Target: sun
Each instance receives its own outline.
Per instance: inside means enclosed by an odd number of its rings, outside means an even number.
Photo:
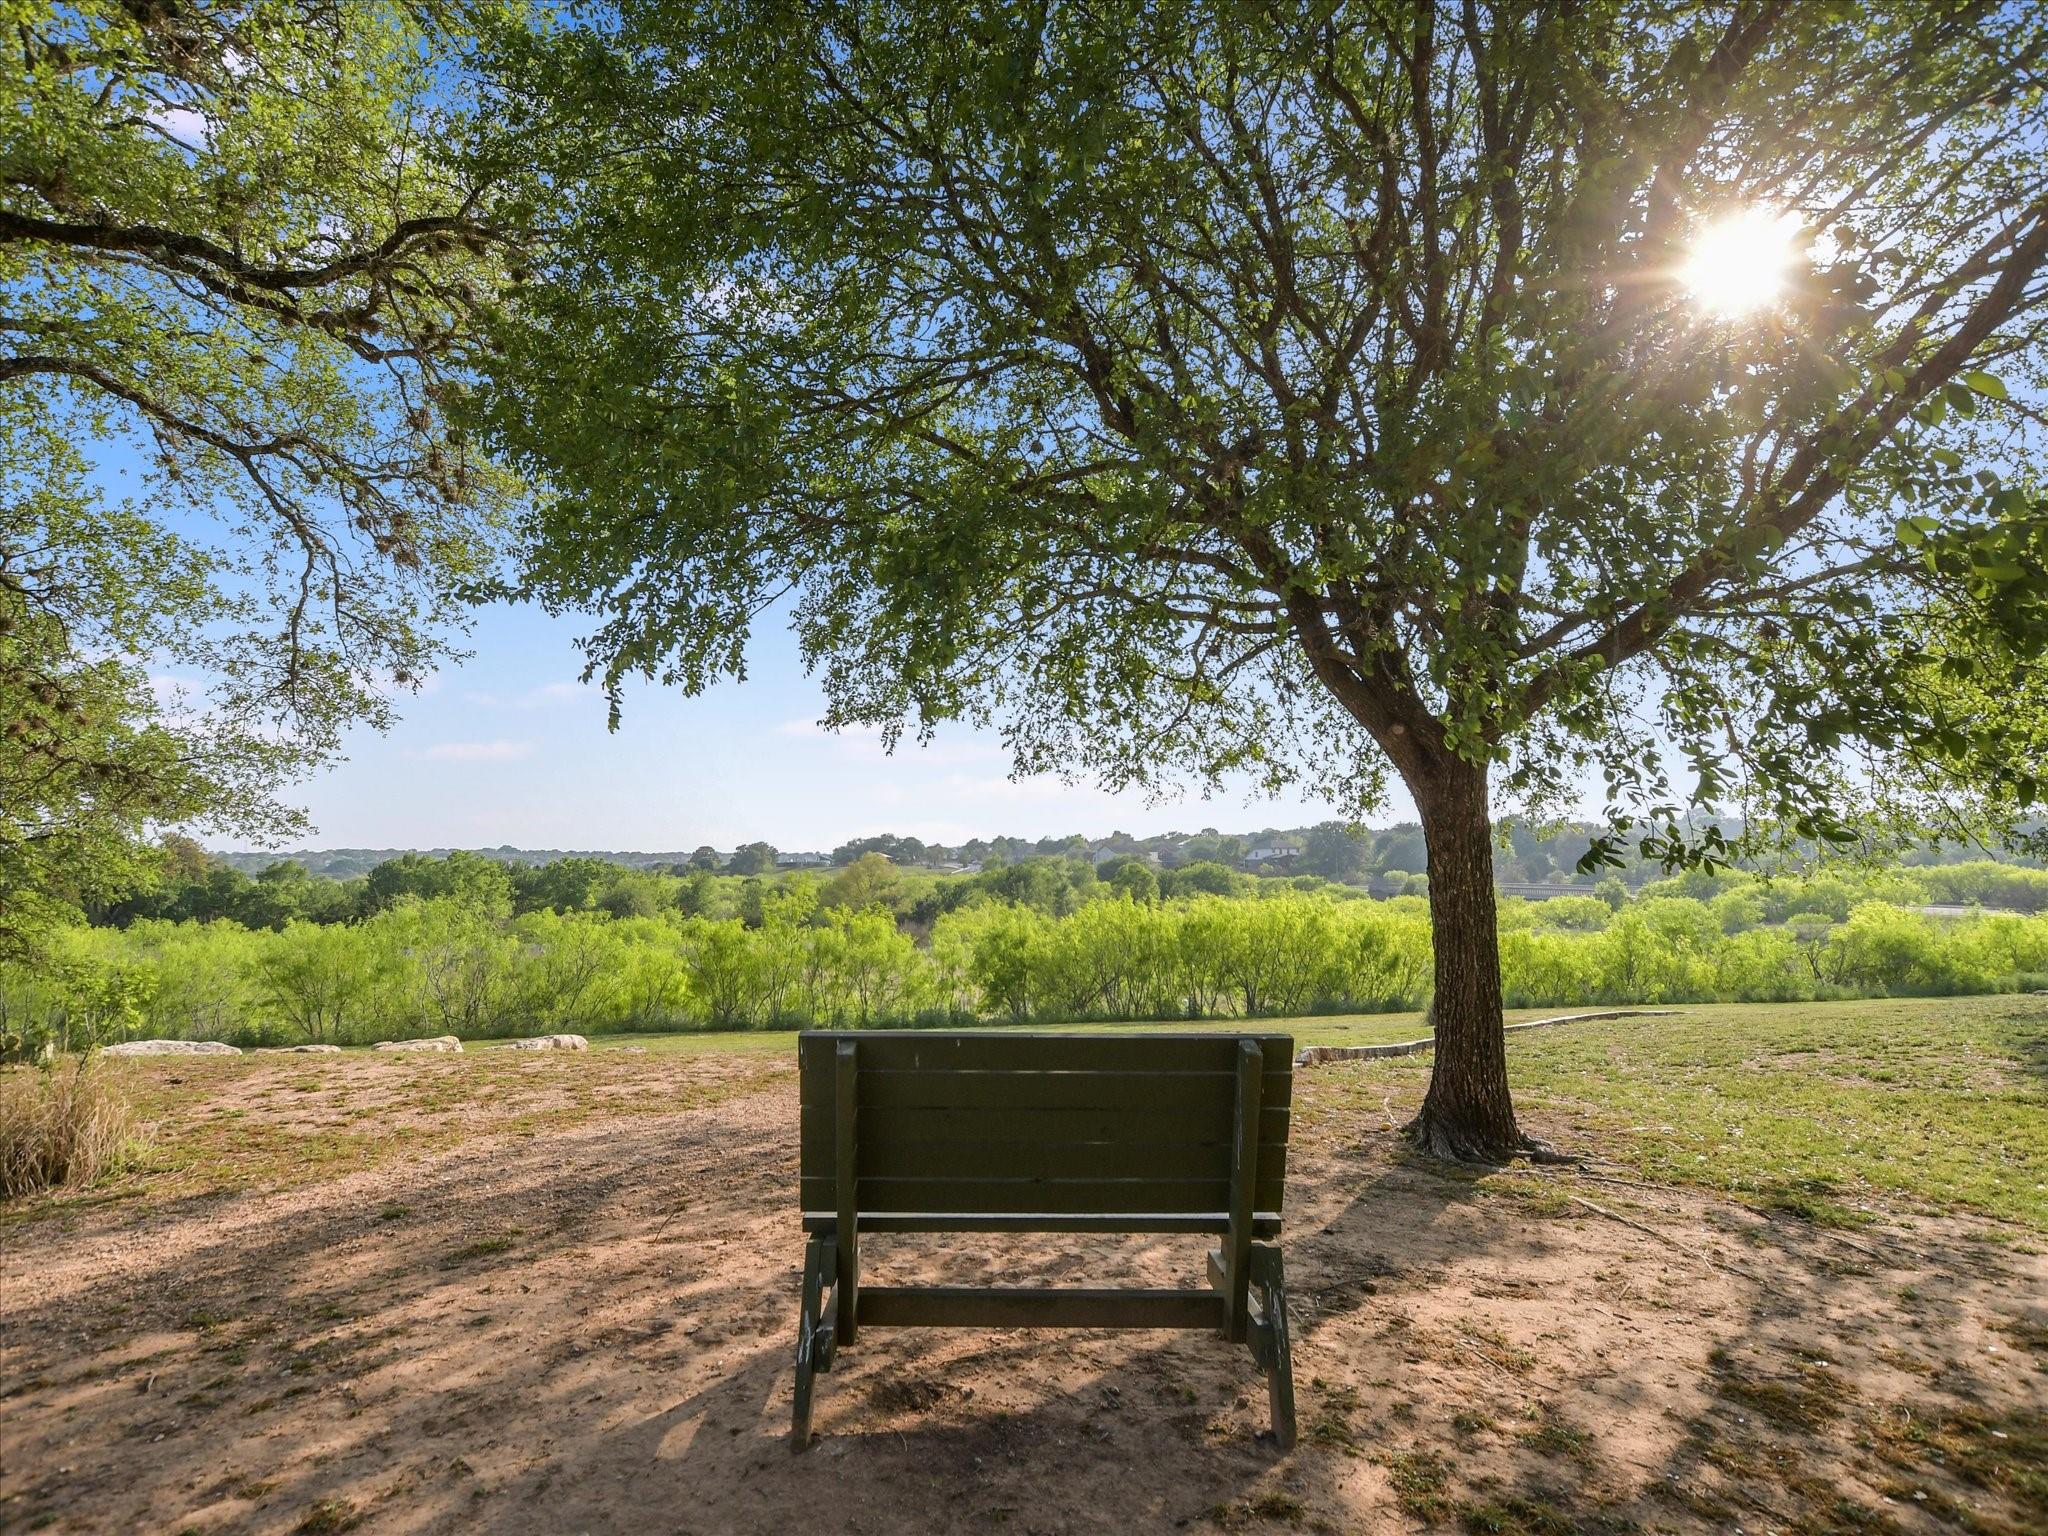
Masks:
[[[1699,232],[1678,277],[1696,305],[1716,315],[1733,318],[1769,305],[1784,293],[1797,255],[1800,224],[1795,215],[1759,205],[1732,213],[1710,222]]]

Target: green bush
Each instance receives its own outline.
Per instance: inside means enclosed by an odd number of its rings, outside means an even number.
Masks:
[[[226,1039],[240,1044],[357,1043],[440,1033],[487,1037],[547,1032],[1272,1016],[1417,1008],[1426,1002],[1433,972],[1427,900],[1413,895],[1378,901],[1271,880],[1240,896],[1196,889],[1154,900],[1145,866],[1126,864],[1109,882],[1075,882],[1071,860],[1018,864],[1015,901],[976,885],[949,906],[918,895],[911,911],[846,901],[852,882],[750,882],[750,899],[644,914],[634,902],[518,912],[495,890],[427,897],[403,893],[355,924],[141,921],[126,929],[71,929],[46,966],[0,968],[0,1042],[27,1056],[144,1035]],[[1833,878],[1801,888],[1723,878],[1663,883],[1617,908],[1590,896],[1502,902],[1500,951],[1507,1004],[1540,1007],[1976,993],[2033,987],[2048,969],[2048,916],[1990,912],[1943,916],[1872,896],[1865,885]],[[875,895],[881,869],[860,871]]]

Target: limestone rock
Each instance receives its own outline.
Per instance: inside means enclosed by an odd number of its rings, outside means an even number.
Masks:
[[[176,1055],[214,1055],[237,1056],[243,1053],[238,1048],[223,1042],[156,1039],[125,1042],[104,1048],[103,1055],[109,1057],[142,1057]]]
[[[555,1050],[584,1051],[588,1049],[587,1039],[582,1035],[566,1033],[556,1033],[540,1036],[515,1039],[508,1042],[511,1048],[525,1050]]]
[[[437,1037],[379,1042],[372,1049],[380,1051],[419,1051],[460,1053],[463,1048],[460,1040],[453,1036]]]
[[[256,1054],[340,1054],[341,1047],[331,1044],[302,1044],[289,1047],[256,1047]]]

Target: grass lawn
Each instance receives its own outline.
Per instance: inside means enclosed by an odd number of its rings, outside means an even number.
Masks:
[[[313,1185],[386,1164],[448,1152],[489,1137],[536,1140],[598,1122],[677,1114],[767,1090],[795,1075],[793,1035],[667,1037],[651,1050],[612,1049],[587,1055],[519,1052],[490,1042],[474,1042],[461,1054],[413,1054],[350,1050],[337,1055],[141,1058],[104,1063],[132,1107],[144,1137],[129,1166],[92,1189],[0,1205],[0,1225],[81,1204],[171,1199]]]
[[[1258,1020],[1224,1020],[1094,1023],[1021,1026],[1018,1033],[1123,1033],[1152,1030],[1164,1032],[1235,1032],[1246,1027],[1261,1032],[1293,1033],[1298,1044],[1371,1044],[1420,1038],[1429,1032],[1420,1012]],[[588,1037],[592,1050],[605,1051],[638,1048],[651,1053],[760,1055],[794,1051],[794,1030],[755,1029],[735,1031],[699,1031],[669,1034],[608,1034]],[[1554,1015],[1558,1010],[1511,1012],[1510,1020]],[[475,1041],[467,1049],[490,1049],[492,1041]]]
[[[1510,1035],[1508,1052],[1517,1104],[1570,1150],[1595,1154],[1657,1181],[1718,1188],[1756,1205],[1834,1224],[1859,1224],[1871,1204],[1974,1212],[2048,1231],[2048,1000],[2031,997],[1683,1007],[1665,1016],[1598,1021]],[[479,1040],[460,1056],[170,1058],[120,1064],[119,1073],[154,1138],[138,1168],[99,1193],[119,1199],[305,1183],[493,1134],[542,1135],[606,1116],[666,1113],[781,1082],[795,1065],[792,1031],[595,1036],[588,1056],[519,1053]],[[1408,1115],[1425,1087],[1431,1058],[1427,1055],[1308,1068],[1298,1106],[1305,1121],[1378,1127]],[[1291,1032],[1299,1044],[1378,1044],[1425,1035],[1420,1014],[1258,1020],[1252,1028]],[[715,1080],[674,1075],[723,1062],[733,1069]],[[372,1076],[323,1070],[342,1062],[375,1064]],[[1148,1028],[1123,1024],[1060,1026],[1090,1032]],[[1228,1021],[1156,1028],[1236,1030]],[[1512,1012],[1516,1022],[1556,1010]]]
[[[1718,1188],[1758,1205],[1835,1223],[1857,1223],[1864,1200],[1974,1211],[2048,1230],[2048,999],[1996,997],[1686,1007],[1669,1016],[1595,1022],[1509,1036],[1509,1073],[1522,1108],[1569,1117],[1569,1149],[1608,1157],[1656,1180]],[[1404,1103],[1427,1083],[1428,1055],[1315,1069],[1349,1079],[1344,1092],[1320,1098],[1321,1113],[1378,1113],[1387,1094]],[[1313,1042],[1318,1021],[1302,1020],[1302,1037]]]
[[[1218,1019],[1191,1021],[1080,1023],[1020,1026],[1020,1033],[1126,1033],[1136,1031],[1235,1033],[1247,1028],[1255,1032],[1292,1034],[1298,1045],[1367,1045],[1419,1039],[1430,1032],[1421,1011],[1395,1013],[1322,1015],[1262,1020]],[[793,1050],[793,1031],[756,1029],[739,1031],[698,1031],[669,1034],[613,1034],[588,1037],[593,1050],[642,1049],[651,1052],[759,1054]],[[1506,1020],[1511,1023],[1579,1011],[1575,1009],[1509,1009]],[[477,1040],[469,1049],[489,1049],[493,1042]]]

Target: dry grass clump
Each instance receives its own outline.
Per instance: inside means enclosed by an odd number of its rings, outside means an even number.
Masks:
[[[84,1187],[121,1164],[136,1140],[132,1109],[88,1056],[67,1062],[0,1073],[0,1199],[13,1199],[68,1185]]]

